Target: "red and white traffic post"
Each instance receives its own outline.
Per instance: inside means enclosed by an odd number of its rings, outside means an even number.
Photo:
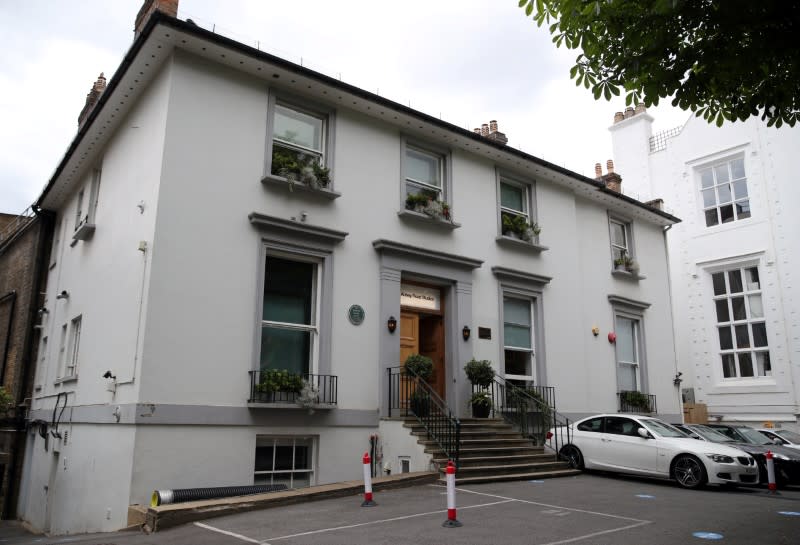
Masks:
[[[766,455],[766,461],[768,480],[768,488],[771,493],[776,493],[777,486],[776,485],[775,471],[774,466],[773,454],[769,449]]]
[[[377,505],[372,498],[371,466],[371,460],[368,452],[365,452],[363,458],[364,491],[364,500],[361,505],[362,507],[375,506]]]
[[[455,485],[455,477],[456,469],[452,461],[448,460],[446,471],[447,495],[447,519],[443,524],[444,527],[460,527],[463,525],[456,518]]]

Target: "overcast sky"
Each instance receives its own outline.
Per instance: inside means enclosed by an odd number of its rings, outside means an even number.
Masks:
[[[373,0],[180,0],[179,16],[248,44],[319,71],[468,129],[495,118],[512,146],[585,175],[593,176],[594,164],[612,158],[609,128],[615,111],[624,109],[624,99],[594,101],[590,92],[575,86],[568,73],[578,52],[554,47],[546,30],[540,29],[517,6],[517,0],[406,0],[395,2]],[[0,0],[0,212],[19,213],[36,200],[77,132],[77,118],[89,89],[101,71],[110,79],[133,40],[133,22],[143,0]],[[665,105],[652,110],[655,131],[682,125],[690,115]]]

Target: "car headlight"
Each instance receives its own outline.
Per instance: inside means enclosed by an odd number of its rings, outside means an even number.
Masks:
[[[725,463],[729,464],[734,463],[734,459],[730,456],[718,454],[706,454],[706,456],[715,462],[720,463]]]

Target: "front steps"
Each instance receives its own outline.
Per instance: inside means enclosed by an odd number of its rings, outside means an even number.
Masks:
[[[457,484],[463,485],[516,480],[528,480],[578,475],[581,471],[570,469],[566,462],[557,460],[553,453],[545,453],[544,448],[533,444],[502,419],[461,419],[460,466],[456,475]],[[433,460],[440,468],[440,483],[445,484],[444,470],[447,464],[447,458],[436,442],[429,438],[424,428],[414,417],[405,419],[404,427],[409,428],[412,435],[416,436],[418,443],[425,447],[425,452],[431,454]]]

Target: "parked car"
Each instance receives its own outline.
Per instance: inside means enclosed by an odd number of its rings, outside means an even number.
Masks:
[[[761,428],[756,430],[766,436],[776,444],[791,448],[800,450],[800,434],[789,430],[781,429],[773,429]]]
[[[559,432],[559,437],[569,437],[569,442],[560,448],[560,454],[575,468],[593,469],[669,479],[675,479],[680,486],[691,489],[699,488],[706,484],[756,484],[758,480],[758,470],[755,460],[745,452],[731,446],[696,441],[665,422],[651,417],[613,414],[605,414],[588,417],[571,424],[567,434]],[[556,430],[552,430],[547,436],[552,437]]]
[[[789,484],[793,485],[800,484],[800,454],[797,450],[777,445],[770,439],[749,426],[738,424],[707,424],[708,427],[734,440],[733,445],[748,452],[760,452],[756,458],[761,469],[761,481],[766,483],[766,451],[772,451],[776,474],[776,484],[780,487]]]

